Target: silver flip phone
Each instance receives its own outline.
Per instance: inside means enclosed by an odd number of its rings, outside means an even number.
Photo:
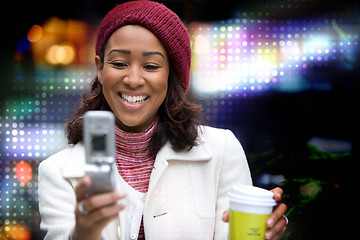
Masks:
[[[89,111],[84,114],[84,120],[83,131],[86,156],[85,174],[91,176],[91,185],[88,189],[88,196],[113,191],[115,188],[115,182],[113,173],[113,169],[115,158],[115,118],[112,112],[106,111]]]

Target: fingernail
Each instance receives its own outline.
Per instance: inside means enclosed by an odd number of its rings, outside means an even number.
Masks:
[[[267,221],[267,226],[270,227],[273,225],[274,220],[271,218],[270,217]]]
[[[267,239],[271,239],[272,235],[272,233],[270,232],[266,232],[265,235],[266,240]]]

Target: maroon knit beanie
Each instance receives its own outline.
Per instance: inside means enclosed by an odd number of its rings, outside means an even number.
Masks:
[[[185,93],[189,85],[190,79],[191,51],[190,42],[186,27],[184,25],[176,14],[161,3],[149,1],[141,0],[125,3],[117,6],[106,15],[99,27],[96,42],[96,55],[100,55],[104,50],[106,42],[113,32],[125,25],[140,25],[150,30],[162,43],[167,51],[171,63]]]

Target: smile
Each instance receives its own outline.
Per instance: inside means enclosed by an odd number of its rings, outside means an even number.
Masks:
[[[122,99],[131,104],[135,104],[144,102],[145,101],[150,97],[146,95],[128,95],[123,93],[119,93],[119,95]]]

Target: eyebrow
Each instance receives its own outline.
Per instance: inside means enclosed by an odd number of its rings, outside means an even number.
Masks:
[[[148,52],[143,52],[142,56],[143,55],[145,57],[152,55],[159,55],[164,59],[165,59],[164,55],[160,52],[156,51],[152,51]],[[109,55],[113,52],[117,52],[128,55],[131,55],[131,51],[130,50],[120,49],[113,49],[109,52],[108,56]]]
[[[152,51],[154,52],[143,52],[143,56],[147,57],[145,56],[155,55],[159,55],[164,59],[165,59],[164,55],[160,52],[156,51]]]
[[[130,50],[118,49],[113,49],[109,52],[108,56],[109,55],[113,52],[117,52],[122,53],[128,55],[132,54],[131,53],[131,51]]]

